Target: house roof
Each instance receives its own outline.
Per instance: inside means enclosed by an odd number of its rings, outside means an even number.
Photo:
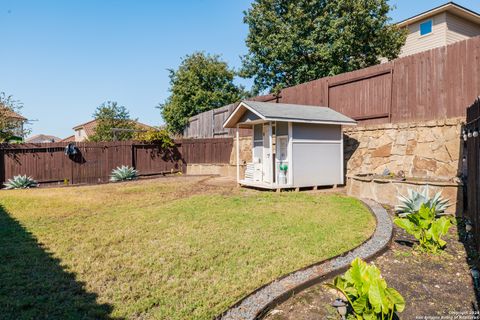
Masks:
[[[78,126],[73,127],[73,130],[77,130],[82,129],[84,130],[86,135],[89,136],[93,135],[95,132],[95,128],[97,124],[97,120],[95,119],[92,120],[82,124],[76,125]]]
[[[6,116],[10,118],[16,119],[24,121],[27,121],[27,118],[24,117],[18,113],[8,108],[4,108],[5,111],[6,111]],[[1,108],[3,108],[4,107],[0,107]]]
[[[54,142],[59,142],[61,139],[57,137],[52,135],[38,134],[37,134],[26,139],[25,142],[30,143],[35,143]]]
[[[95,128],[97,125],[97,119],[95,119],[79,125],[78,125],[72,128],[75,130],[82,129],[84,130],[87,137],[95,134]],[[147,129],[154,128],[150,126],[137,121],[132,121],[136,123],[136,125],[143,129]]]
[[[474,11],[460,5],[454,2],[450,2],[421,13],[396,23],[400,27],[405,27],[416,22],[427,19],[431,17],[447,11],[475,23],[480,24],[480,14]]]
[[[248,111],[250,111],[258,117],[260,122],[271,121],[282,121],[306,123],[345,125],[356,125],[356,121],[328,107],[302,105],[294,104],[275,103],[252,101],[242,101],[234,110],[224,123],[224,128],[234,128],[237,124],[252,125],[245,122],[241,123],[242,116]]]

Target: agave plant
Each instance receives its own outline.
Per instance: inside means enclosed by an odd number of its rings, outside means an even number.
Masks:
[[[6,189],[24,189],[36,187],[38,186],[38,183],[32,178],[25,175],[17,175],[19,176],[14,176],[13,178],[8,180],[4,185]]]
[[[404,217],[408,215],[419,211],[422,205],[424,205],[431,209],[435,209],[436,214],[441,215],[450,206],[449,199],[445,199],[441,196],[441,192],[437,192],[432,198],[429,197],[428,186],[420,192],[411,189],[407,189],[408,195],[406,196],[401,195],[397,197],[400,201],[399,205],[395,206],[395,210],[399,215],[400,217]]]
[[[111,173],[110,181],[115,182],[131,180],[134,180],[138,178],[138,171],[133,168],[133,167],[126,166],[122,166],[121,167],[117,167],[117,168],[112,170],[112,175]]]

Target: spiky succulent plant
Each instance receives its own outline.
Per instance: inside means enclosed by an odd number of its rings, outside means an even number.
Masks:
[[[17,175],[19,176],[14,176],[13,178],[8,180],[4,185],[6,189],[22,189],[33,188],[38,186],[38,183],[32,178],[25,175]]]
[[[113,169],[111,174],[110,181],[115,182],[123,181],[134,180],[138,178],[138,171],[133,168],[133,167],[126,166],[123,166],[119,167],[115,168],[117,169]]]
[[[444,213],[449,206],[450,208],[449,199],[445,199],[441,196],[441,192],[437,192],[431,199],[429,196],[428,188],[426,187],[420,192],[411,189],[407,189],[408,195],[406,196],[401,195],[397,197],[400,201],[399,205],[395,206],[395,210],[400,217],[404,217],[412,213],[418,212],[423,204],[430,209],[435,208],[435,212],[438,214]]]

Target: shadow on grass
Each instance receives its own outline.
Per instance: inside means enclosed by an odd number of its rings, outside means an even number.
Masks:
[[[83,284],[78,282],[73,274],[66,271],[60,266],[60,261],[44,250],[33,235],[26,230],[19,222],[11,217],[5,209],[0,204],[0,319],[112,319],[109,315],[112,309],[110,305],[96,303],[96,294],[87,292]]]

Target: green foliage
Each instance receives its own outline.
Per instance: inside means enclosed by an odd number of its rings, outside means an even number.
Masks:
[[[113,141],[117,140],[120,141],[131,140],[134,135],[134,131],[125,131],[115,132],[111,130],[115,128],[120,129],[134,130],[138,128],[136,127],[135,120],[131,120],[129,112],[124,106],[120,106],[116,103],[118,102],[108,101],[98,107],[93,115],[97,122],[94,135],[88,139],[95,142],[106,141]]]
[[[176,145],[175,144],[169,133],[166,129],[160,128],[153,128],[144,132],[141,132],[135,135],[135,139],[145,142],[159,145],[161,149],[165,150],[172,148]]]
[[[188,118],[205,111],[221,107],[228,104],[233,103],[247,96],[242,86],[235,85],[233,81],[235,73],[225,62],[221,61],[219,56],[197,52],[183,58],[178,70],[169,70],[170,74],[170,90],[171,94],[167,100],[159,106],[162,116],[166,123],[169,131],[176,133],[181,133],[188,122]]]
[[[25,128],[21,119],[12,118],[12,113],[20,114],[20,112],[23,107],[23,103],[19,100],[15,100],[12,95],[6,95],[5,92],[0,92],[0,142],[14,142],[23,141],[23,137],[24,137],[30,133],[30,130]]]
[[[32,178],[25,175],[22,176],[20,175],[16,176],[15,176],[11,179],[9,179],[5,184],[4,182],[5,189],[24,189],[33,188],[38,186],[38,183]]]
[[[138,178],[138,171],[133,168],[133,167],[126,166],[122,166],[112,170],[112,171],[110,179],[111,182],[116,182],[134,180]]]
[[[400,201],[400,204],[395,207],[396,212],[398,213],[400,217],[404,217],[415,212],[419,211],[421,206],[424,205],[432,209],[434,209],[437,214],[443,214],[449,206],[450,208],[449,199],[445,199],[441,196],[441,192],[437,192],[432,198],[429,197],[428,192],[428,188],[424,188],[420,193],[412,189],[408,189],[408,195],[406,196],[401,195],[397,197]]]
[[[380,270],[375,265],[369,265],[357,257],[351,264],[351,268],[342,276],[337,276],[332,283],[328,283],[327,286],[337,290],[343,294],[352,308],[355,316],[357,320],[389,319],[393,318],[394,313],[403,311],[405,306],[405,301],[399,292],[392,288],[388,287],[386,282],[381,276]]]
[[[451,220],[444,216],[437,218],[436,216],[435,207],[432,208],[425,204],[422,204],[419,210],[407,215],[403,218],[398,218],[394,219],[394,223],[416,238],[420,244],[420,248],[428,252],[435,253],[446,245],[446,242],[441,237],[448,233],[449,228],[451,227]]]
[[[254,90],[258,92],[268,89],[272,92],[277,92],[282,88],[324,77],[355,70],[378,64],[381,57],[392,59],[397,57],[406,39],[406,32],[391,24],[388,15],[391,8],[386,0],[339,0],[335,1],[323,0],[255,0],[249,10],[245,12],[244,22],[250,27],[246,42],[249,53],[243,57],[242,77],[254,77]]]

